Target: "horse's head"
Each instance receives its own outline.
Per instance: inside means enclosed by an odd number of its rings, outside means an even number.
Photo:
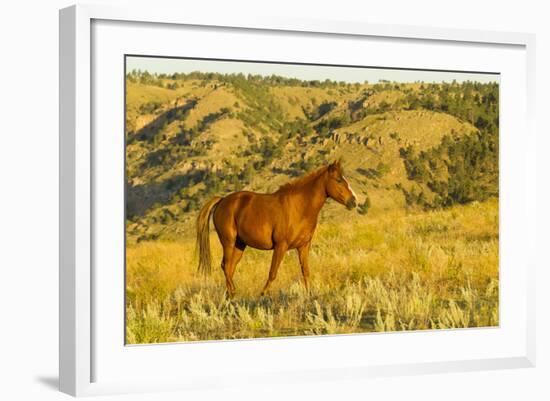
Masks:
[[[329,197],[344,205],[350,210],[356,207],[357,203],[357,198],[355,193],[343,174],[343,171],[340,160],[328,165],[328,180],[326,186],[326,190]]]

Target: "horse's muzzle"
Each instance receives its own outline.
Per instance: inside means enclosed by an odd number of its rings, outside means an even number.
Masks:
[[[346,203],[346,206],[348,210],[350,210],[354,209],[357,205],[355,198],[351,197]]]

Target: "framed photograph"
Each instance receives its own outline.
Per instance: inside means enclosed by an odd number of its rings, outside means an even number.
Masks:
[[[60,389],[72,395],[207,388],[277,381],[286,382],[535,366],[534,311],[535,138],[532,128],[534,73],[534,37],[528,34],[469,31],[328,21],[256,18],[233,21],[174,12],[77,5],[60,11]]]

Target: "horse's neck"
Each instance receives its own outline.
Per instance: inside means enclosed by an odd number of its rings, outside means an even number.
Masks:
[[[298,210],[302,216],[310,216],[316,219],[327,198],[326,191],[324,174],[322,174],[313,180],[302,186],[299,190],[294,192],[292,196],[298,196],[302,201]]]

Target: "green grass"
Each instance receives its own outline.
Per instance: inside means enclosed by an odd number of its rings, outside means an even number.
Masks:
[[[211,277],[204,279],[197,274],[194,256],[194,239],[187,237],[172,242],[152,241],[129,245],[127,251],[127,343],[146,343],[306,335],[497,326],[499,322],[498,225],[498,202],[492,199],[485,202],[453,207],[442,211],[408,213],[401,209],[374,216],[349,213],[347,219],[320,221],[312,245],[310,260],[312,287],[309,295],[304,292],[297,256],[294,251],[287,253],[269,295],[265,297],[258,296],[268,275],[271,252],[247,249],[235,273],[236,297],[230,301],[225,298],[225,286],[221,269],[215,269]],[[212,233],[214,264],[219,265],[221,250],[216,234]]]

